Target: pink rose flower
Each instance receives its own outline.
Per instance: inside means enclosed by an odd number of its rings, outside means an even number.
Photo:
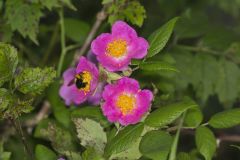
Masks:
[[[84,57],[80,57],[79,64],[78,62],[77,68],[70,68],[65,71],[63,75],[64,82],[60,89],[59,95],[65,100],[65,104],[67,105],[71,105],[73,103],[77,105],[82,103],[86,101],[90,97],[95,95],[93,94],[96,94],[95,90],[96,90],[98,84],[99,72],[96,66],[96,65],[89,61]]]
[[[107,118],[110,122],[119,122],[120,124],[125,126],[131,124],[135,124],[139,122],[144,115],[149,110],[153,96],[152,92],[149,90],[141,90],[139,86],[139,84],[135,79],[124,77],[119,80],[114,84],[110,84],[106,86],[105,87],[102,96],[105,102],[102,106],[103,113]]]
[[[142,59],[147,54],[147,50],[149,46],[147,41],[143,38],[142,37],[138,37],[136,31],[126,23],[122,21],[118,21],[113,24],[112,29],[112,33],[104,33],[99,36],[92,42],[91,47],[92,52],[97,56],[97,61],[98,59],[99,63],[109,71],[121,71],[126,70],[131,61],[132,58],[137,59]]]

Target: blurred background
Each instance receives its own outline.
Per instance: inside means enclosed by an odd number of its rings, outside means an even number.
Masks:
[[[175,17],[180,17],[173,34],[164,51],[153,58],[165,61],[175,66],[181,72],[177,73],[167,73],[161,72],[151,73],[140,71],[134,72],[133,76],[140,80],[143,87],[150,88],[158,90],[159,96],[156,97],[153,107],[158,107],[170,103],[188,96],[195,100],[201,108],[205,116],[204,122],[213,114],[227,109],[239,107],[240,103],[240,22],[240,0],[140,0],[140,2],[146,10],[146,17],[141,27],[141,17],[135,17],[129,23],[136,28],[138,34],[146,38],[157,29],[169,20]],[[24,17],[28,10],[24,12],[18,12],[17,6],[18,0],[13,0],[16,4],[12,3],[12,10],[4,8],[6,1],[1,0],[0,25],[0,41],[11,43],[18,48],[21,58],[20,63],[24,66],[57,66],[59,60],[61,49],[60,45],[59,18],[56,10],[47,8],[41,9],[41,13],[33,13],[32,22],[24,21]],[[96,14],[102,9],[102,4],[100,0],[73,0],[72,4],[76,7],[77,11],[71,9],[66,7],[64,11],[67,44],[75,44],[79,47],[67,53],[64,63],[64,70],[70,66],[74,55],[82,45],[96,19]],[[214,160],[240,160],[240,150],[230,145],[240,145],[240,126],[225,130],[213,130],[218,140],[218,146],[217,153]],[[6,151],[12,152],[12,160],[18,160],[24,154],[21,142],[7,121],[0,121],[0,136],[5,140],[4,147]],[[195,146],[193,133],[190,131],[182,131],[180,140],[179,151],[191,152],[194,155],[196,151],[191,149]],[[56,95],[58,91],[49,90],[36,100],[33,113],[23,116],[20,121],[24,122],[36,115],[49,95]],[[49,145],[49,143],[41,139],[36,136],[36,128],[32,127],[29,131],[28,138],[32,140],[31,145],[33,146],[39,142]],[[110,28],[109,22],[113,20],[109,19],[102,23],[97,33],[108,32]],[[37,0],[29,0],[29,3],[37,3],[33,12],[41,5]],[[122,18],[118,12],[111,11],[118,18]],[[140,22],[135,24],[130,23],[134,20]],[[36,17],[40,17],[39,21],[34,21]],[[40,30],[35,33],[34,28]],[[119,11],[126,6],[121,6]],[[49,115],[54,117],[54,112]],[[13,26],[21,26],[21,29]],[[59,110],[53,108],[53,112]],[[202,157],[196,158],[201,160]],[[10,13],[13,14],[11,18]]]

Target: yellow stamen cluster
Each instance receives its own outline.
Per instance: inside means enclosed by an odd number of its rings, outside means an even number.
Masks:
[[[108,55],[109,55],[115,58],[119,58],[123,56],[127,51],[127,42],[125,40],[121,39],[117,39],[113,41],[108,44],[106,50]]]
[[[90,86],[92,78],[92,77],[91,73],[87,71],[84,71],[80,73],[81,74],[76,75],[76,79],[82,80],[82,83],[85,83],[84,87],[80,88],[79,89],[79,90],[83,90],[85,92],[89,92],[90,90]]]
[[[126,115],[131,113],[135,107],[136,105],[136,98],[134,96],[126,94],[121,94],[118,98],[116,104],[118,108],[119,108],[123,115]]]

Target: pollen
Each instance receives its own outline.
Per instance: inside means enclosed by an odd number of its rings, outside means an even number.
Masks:
[[[82,73],[76,75],[75,79],[75,83],[77,87],[79,90],[83,90],[85,93],[90,91],[90,86],[92,78],[92,77],[91,73],[87,71],[85,71],[81,72]]]
[[[118,107],[124,116],[125,115],[132,113],[132,112],[136,105],[136,98],[132,95],[125,94],[121,94],[118,98],[116,104],[117,108]]]
[[[107,47],[106,52],[107,50],[107,54],[115,58],[119,58],[123,56],[125,53],[126,55],[127,47],[127,42],[125,40],[121,39],[117,39],[113,41],[108,44]]]

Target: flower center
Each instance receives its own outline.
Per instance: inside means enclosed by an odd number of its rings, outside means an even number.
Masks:
[[[90,90],[90,83],[92,79],[92,74],[91,76],[90,72],[86,71],[85,71],[81,72],[82,73],[76,75],[75,78],[75,82],[76,86],[79,90],[83,90],[85,92],[89,92]]]
[[[136,103],[136,98],[132,95],[125,94],[121,94],[118,98],[116,104],[118,108],[119,108],[123,115],[125,115],[131,113],[135,107]]]
[[[123,56],[126,53],[127,49],[127,42],[125,40],[121,39],[118,39],[113,41],[109,43],[108,43],[106,51],[107,51],[107,54],[115,58],[119,58]]]

